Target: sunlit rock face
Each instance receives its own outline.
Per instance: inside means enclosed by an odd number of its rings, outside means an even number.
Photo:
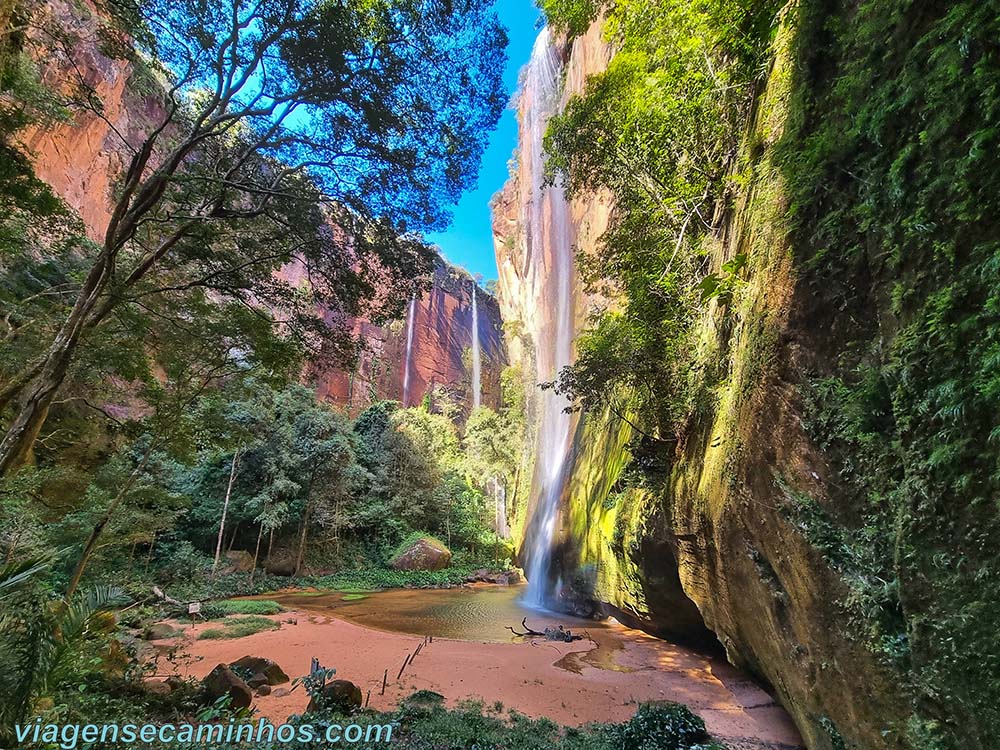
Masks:
[[[790,261],[794,254],[783,222],[788,203],[780,177],[763,167],[757,186],[740,199],[709,246],[712,268],[741,252],[751,258],[738,324],[724,323],[720,311],[711,306],[698,328],[699,341],[713,357],[726,359],[729,375],[715,387],[709,413],[693,415],[678,446],[663,457],[671,469],[663,491],[653,492],[622,481],[632,447],[632,429],[604,412],[592,411],[572,420],[570,443],[561,474],[557,523],[550,542],[551,605],[569,608],[603,607],[625,622],[664,637],[702,639],[710,632],[734,663],[768,682],[798,725],[810,750],[850,747],[885,750],[905,747],[890,727],[906,721],[907,709],[897,676],[858,641],[841,603],[849,594],[848,584],[794,520],[796,492],[815,498],[822,508],[836,508],[838,501],[823,452],[806,436],[797,384],[823,355],[822,332],[808,316],[810,291],[798,287]],[[530,558],[534,528],[531,518],[543,496],[550,446],[546,446],[546,398],[535,384],[552,376],[538,363],[551,362],[558,312],[554,281],[543,272],[558,267],[561,242],[531,240],[539,234],[532,221],[552,226],[552,201],[537,204],[537,134],[531,132],[530,95],[520,100],[520,140],[513,177],[493,201],[493,225],[499,274],[498,297],[508,329],[508,348],[512,362],[524,371],[535,440],[535,481],[529,506],[512,525],[523,556]],[[773,65],[752,126],[765,163],[783,133],[789,79],[788,26],[777,35]],[[559,50],[564,76],[563,101],[581,88],[585,75],[602,70],[611,56],[596,23],[587,34]],[[567,205],[573,249],[592,254],[608,219],[609,202],[596,194]],[[576,268],[572,273],[572,311],[577,332],[585,324],[587,312],[607,302],[585,295]]]
[[[311,368],[307,376],[321,398],[347,407],[353,415],[378,399],[393,399],[410,406],[420,404],[428,394],[433,400],[438,386],[468,414],[474,404],[472,295],[476,294],[479,344],[481,355],[481,404],[496,408],[500,401],[500,377],[507,360],[499,305],[495,299],[480,288],[473,291],[476,283],[467,273],[442,261],[436,267],[429,287],[406,307],[406,318],[382,327],[363,320],[354,321],[354,330],[364,346],[356,368],[351,370]],[[407,341],[412,320],[412,333],[408,354]]]
[[[35,166],[36,174],[79,214],[91,239],[100,243],[111,214],[113,188],[131,156],[130,145],[140,144],[150,124],[163,117],[158,98],[140,94],[152,84],[145,72],[102,54],[96,45],[80,44],[73,54],[80,64],[78,71],[69,71],[51,61],[41,65],[44,83],[56,89],[77,73],[102,101],[104,118],[80,112],[70,121],[29,128],[19,134],[18,141]],[[475,282],[468,274],[441,261],[435,270],[429,290],[416,299],[408,405],[419,404],[427,393],[440,385],[452,395],[466,416],[472,407],[472,295]],[[357,413],[370,403],[384,399],[403,400],[406,320],[379,327],[361,318],[350,323],[364,346],[357,368],[309,367],[303,377],[315,386],[319,397]],[[499,306],[493,296],[480,289],[477,295],[481,374],[481,404],[496,407],[500,398],[500,374],[506,363]],[[62,0],[55,1],[39,12],[55,14],[61,22],[81,31],[82,38],[95,38],[94,7],[88,3],[73,9]],[[282,276],[294,283],[299,272],[293,265],[283,269]]]
[[[71,68],[60,55],[40,62],[43,84],[53,90],[67,89],[77,81],[92,90],[103,106],[103,118],[91,112],[76,112],[70,121],[50,123],[43,127],[31,127],[18,134],[18,140],[24,152],[32,159],[38,177],[48,183],[65,202],[79,214],[91,239],[100,242],[110,217],[113,182],[127,165],[131,155],[128,145],[140,143],[147,125],[163,116],[159,99],[141,94],[145,87],[137,80],[144,74],[125,61],[112,59],[103,54],[95,42],[75,42],[72,54],[78,66]],[[74,31],[81,39],[97,41],[96,7],[87,0],[75,6],[61,0],[56,0],[39,8],[38,14],[58,19],[59,24]],[[36,18],[37,25],[41,25],[45,18]]]

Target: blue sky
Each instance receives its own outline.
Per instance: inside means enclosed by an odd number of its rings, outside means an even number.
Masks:
[[[476,188],[467,192],[454,211],[454,221],[447,231],[427,234],[427,240],[440,246],[445,257],[451,262],[464,267],[474,274],[479,272],[486,279],[495,278],[497,274],[492,239],[489,201],[493,194],[501,188],[508,175],[507,163],[517,145],[517,126],[515,112],[508,108],[503,114],[484,154]],[[509,92],[514,93],[520,68],[527,63],[537,32],[539,13],[532,0],[497,0],[496,10],[509,35],[508,58],[503,80]]]

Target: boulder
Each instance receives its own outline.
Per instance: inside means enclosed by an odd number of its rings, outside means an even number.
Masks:
[[[435,571],[447,568],[451,561],[452,553],[444,544],[431,537],[426,536],[418,538],[399,551],[390,563],[392,568],[398,570],[424,570]]]
[[[250,689],[244,681],[230,669],[228,665],[220,663],[202,681],[206,697],[209,703],[213,703],[224,695],[230,695],[232,700],[231,708],[245,708],[250,706],[253,697]]]
[[[321,696],[319,702],[314,696],[310,701],[306,712],[310,712],[322,708],[336,710],[346,713],[350,713],[360,708],[362,704],[362,692],[358,686],[347,680],[338,679],[327,683],[321,691]]]
[[[169,623],[154,623],[146,627],[143,636],[146,640],[159,640],[173,638],[180,636],[182,632]]]
[[[248,687],[255,688],[265,684],[271,686],[289,682],[289,676],[273,661],[263,657],[255,657],[247,655],[228,665],[235,673],[248,676],[246,680]]]
[[[295,569],[295,563],[294,559],[273,559],[267,563],[266,572],[273,575],[287,577],[294,575]]]
[[[230,550],[224,554],[225,562],[221,573],[236,573],[241,572],[245,573],[252,570],[254,562],[252,553],[242,550]]]
[[[519,572],[515,570],[509,570],[498,575],[496,582],[502,585],[513,585],[521,583],[521,576]]]

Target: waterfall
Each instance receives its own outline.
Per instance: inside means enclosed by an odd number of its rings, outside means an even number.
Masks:
[[[407,335],[404,362],[403,396],[402,401],[404,407],[409,406],[409,389],[411,370],[412,351],[414,332],[414,324],[416,312],[416,301],[415,294],[411,296],[407,319]]]
[[[472,365],[473,387],[473,407],[478,408],[481,403],[481,360],[477,303],[477,287],[474,283],[472,297]]]
[[[529,185],[522,185],[527,256],[540,314],[534,333],[538,382],[553,381],[562,368],[572,362],[574,330],[573,259],[573,230],[568,205],[561,186],[544,186],[544,159],[542,143],[549,118],[558,110],[560,95],[561,68],[547,29],[543,28],[536,40],[523,80],[521,95],[522,133],[521,158],[530,173]],[[534,507],[525,532],[526,574],[529,583],[527,601],[540,606],[550,603],[558,593],[561,584],[553,570],[553,549],[571,445],[573,418],[566,412],[567,400],[550,389],[540,393],[540,418],[533,483]]]

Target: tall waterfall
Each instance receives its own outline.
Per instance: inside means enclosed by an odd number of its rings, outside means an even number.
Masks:
[[[477,287],[474,283],[472,297],[472,356],[473,398],[473,407],[478,408],[481,403],[481,359],[477,302]]]
[[[411,298],[408,311],[407,322],[407,335],[404,362],[403,396],[402,401],[404,407],[409,406],[409,393],[410,385],[412,352],[414,332],[414,326],[416,311],[416,299],[414,294]]]
[[[525,210],[522,219],[526,232],[527,256],[540,310],[534,333],[538,382],[553,381],[563,367],[571,363],[573,355],[574,321],[573,247],[574,231],[567,202],[561,186],[544,186],[544,159],[542,144],[548,121],[559,107],[561,75],[559,61],[548,31],[545,27],[536,39],[530,60],[524,73],[521,95],[522,136],[521,157],[530,173],[530,184],[523,185]],[[540,423],[533,480],[534,506],[525,534],[526,577],[529,581],[527,600],[541,607],[550,603],[560,590],[561,582],[553,570],[553,551],[571,444],[573,419],[565,410],[568,401],[550,389],[540,393]]]

